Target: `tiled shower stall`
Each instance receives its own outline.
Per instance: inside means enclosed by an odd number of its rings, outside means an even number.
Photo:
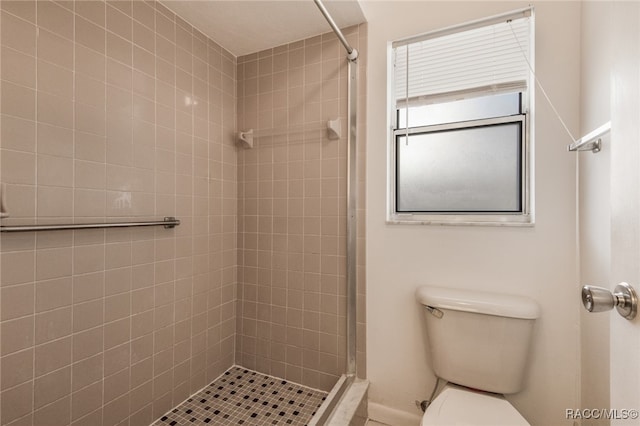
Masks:
[[[5,425],[148,425],[236,365],[326,391],[345,370],[346,124],[346,59],[334,35],[324,35],[237,58],[158,2],[152,1],[1,1],[0,39],[0,176],[10,217],[1,224],[108,222],[176,216],[182,223],[174,229],[152,228],[0,233],[0,424]],[[359,161],[358,244],[358,374],[364,377],[364,160]],[[351,42],[361,50],[359,117],[364,117],[364,76],[366,25],[345,31]],[[342,116],[343,135],[337,142],[326,139],[323,122]],[[237,146],[235,132],[253,127],[256,135],[253,150]],[[364,152],[364,119],[359,119],[358,152]]]
[[[238,160],[238,229],[239,271],[236,360],[239,364],[327,391],[346,370],[347,145],[347,63],[344,50],[334,34],[330,33],[238,58],[238,129],[254,131],[254,148],[240,150]],[[363,25],[345,29],[345,35],[353,46],[359,49],[363,46],[367,27]],[[342,121],[341,139],[327,139],[326,122],[338,118]],[[364,247],[364,185],[360,186],[359,220],[361,225],[359,248]],[[364,270],[359,271],[362,310],[364,314]],[[361,361],[359,367],[364,368],[364,344],[360,341]],[[360,53],[360,72],[364,74],[364,53]],[[364,336],[364,320],[361,316],[360,335]],[[364,93],[364,75],[360,75],[360,87]],[[357,172],[364,177],[364,161]],[[362,155],[364,135],[359,135]],[[359,115],[364,116],[364,101]]]

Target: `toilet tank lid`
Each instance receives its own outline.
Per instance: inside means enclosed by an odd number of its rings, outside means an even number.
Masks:
[[[527,319],[537,319],[540,315],[540,309],[538,303],[532,299],[524,296],[520,296],[474,290],[426,286],[420,286],[416,291],[416,298],[422,305],[445,309],[514,318]]]

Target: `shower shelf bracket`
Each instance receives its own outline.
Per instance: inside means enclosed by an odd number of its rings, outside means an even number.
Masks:
[[[237,137],[238,142],[245,148],[249,149],[253,148],[254,136],[253,129],[249,129],[248,131],[242,131],[238,132]]]
[[[6,197],[6,184],[2,183],[1,185],[0,183],[0,219],[4,218],[8,218],[10,216],[7,210]]]

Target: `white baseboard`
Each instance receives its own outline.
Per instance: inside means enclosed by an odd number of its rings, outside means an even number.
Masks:
[[[387,407],[373,402],[368,402],[368,415],[371,420],[389,425],[398,426],[419,426],[421,421],[421,416],[415,414]]]

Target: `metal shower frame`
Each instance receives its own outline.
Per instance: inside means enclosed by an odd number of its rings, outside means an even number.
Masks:
[[[351,46],[331,16],[321,0],[313,0],[346,50],[348,62],[348,98],[347,175],[347,245],[346,258],[347,312],[346,316],[347,326],[347,367],[346,376],[355,377],[357,372],[356,349],[357,317],[356,313],[357,299],[357,186],[357,107],[358,65],[357,61],[359,54],[357,50]]]

